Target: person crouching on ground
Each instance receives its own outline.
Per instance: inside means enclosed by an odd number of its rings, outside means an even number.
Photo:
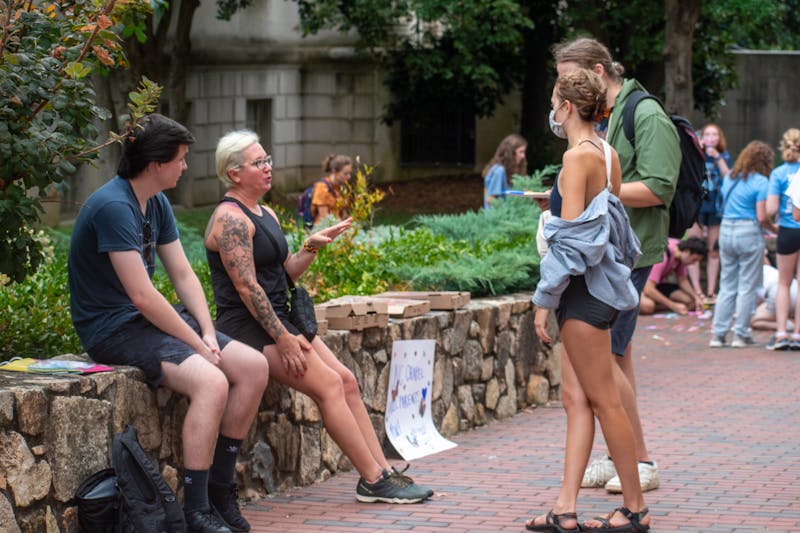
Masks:
[[[552,341],[547,331],[547,320],[551,309],[556,308],[556,316],[565,349],[562,353],[562,380],[570,388],[563,483],[552,511],[526,521],[526,529],[533,531],[644,531],[649,529],[650,518],[639,481],[635,441],[631,423],[622,404],[620,393],[614,374],[615,366],[610,329],[621,310],[635,308],[639,294],[629,276],[641,253],[638,242],[621,202],[617,196],[621,187],[621,168],[617,153],[595,133],[595,123],[605,110],[606,86],[595,72],[579,68],[558,77],[551,100],[550,125],[554,134],[568,140],[569,146],[563,157],[563,168],[551,192],[550,207],[553,216],[544,229],[548,250],[541,263],[541,278],[533,298],[536,307],[534,324],[537,335],[545,344]],[[595,415],[599,421],[621,482],[623,505],[605,517],[579,523],[576,512],[577,498],[594,439]]]
[[[187,167],[185,157],[194,138],[184,126],[157,113],[144,118],[140,127],[125,140],[117,176],[93,193],[82,206],[74,226],[69,253],[69,280],[72,320],[83,345],[92,360],[102,363],[137,366],[143,370],[151,387],[163,386],[190,399],[182,430],[185,516],[189,532],[217,533],[251,529],[239,511],[234,471],[239,448],[257,412],[268,378],[268,365],[259,352],[215,330],[201,285],[185,255],[180,242],[173,212],[163,190],[173,188]],[[156,254],[160,259],[184,308],[174,308],[152,284]]]
[[[433,492],[416,484],[391,466],[385,457],[360,394],[357,382],[352,372],[339,361],[327,345],[317,335],[309,342],[290,320],[287,302],[287,275],[296,280],[310,265],[320,248],[331,242],[351,226],[350,218],[308,236],[300,249],[291,255],[274,210],[261,204],[261,199],[272,187],[272,162],[253,131],[242,130],[229,133],[219,140],[216,152],[217,176],[227,188],[226,194],[211,216],[205,234],[205,243],[217,309],[217,328],[264,353],[274,379],[311,397],[319,406],[325,428],[361,475],[356,488],[356,498],[362,502],[415,503],[429,498]]]
[[[695,236],[681,241],[677,239],[669,238],[662,262],[655,264],[652,268],[640,299],[639,312],[643,315],[649,315],[660,310],[668,310],[685,316],[690,309],[697,311],[703,311],[703,297],[694,291],[688,279],[686,267],[700,262],[708,253],[705,241]],[[669,277],[673,272],[676,276],[677,283],[668,282]]]

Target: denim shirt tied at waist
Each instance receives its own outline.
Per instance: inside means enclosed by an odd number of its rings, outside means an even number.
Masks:
[[[618,310],[632,309],[639,304],[639,294],[630,280],[631,271],[641,255],[640,242],[631,228],[627,214],[620,200],[605,189],[596,195],[580,216],[570,221],[555,216],[544,226],[544,235],[548,244],[548,251],[540,263],[540,279],[532,300],[535,305],[542,308],[553,309],[558,307],[561,295],[569,284],[570,276],[584,275],[587,286],[591,295]]]

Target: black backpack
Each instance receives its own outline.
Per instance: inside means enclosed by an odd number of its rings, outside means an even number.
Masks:
[[[77,503],[79,531],[83,533],[114,533],[118,520],[118,511],[120,499],[113,468],[108,468],[91,474],[77,489],[75,497]]]
[[[708,196],[705,186],[707,182],[706,175],[705,156],[694,129],[688,119],[680,115],[668,115],[677,131],[680,140],[681,160],[676,189],[669,210],[669,236],[675,238],[682,238],[686,230],[694,224],[697,220],[701,204]],[[624,134],[635,150],[635,138],[634,115],[636,106],[644,99],[653,99],[663,107],[661,101],[651,94],[637,90],[630,94],[622,111],[623,128]]]
[[[326,184],[329,192],[333,192],[332,186],[325,179],[321,179],[311,185],[305,189],[298,199],[296,214],[297,223],[299,227],[309,229],[313,226],[315,217],[312,211],[312,206],[313,192],[316,185],[320,181]]]
[[[112,447],[112,461],[117,480],[120,497],[118,521],[116,532],[121,533],[149,532],[156,533],[185,533],[186,526],[182,509],[174,493],[161,476],[157,467],[150,459],[139,444],[135,427],[127,426],[125,430],[114,437]]]

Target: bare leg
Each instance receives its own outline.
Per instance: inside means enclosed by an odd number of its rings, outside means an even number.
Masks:
[[[214,448],[228,397],[228,380],[221,370],[210,363],[198,354],[194,354],[179,365],[168,363],[161,364],[164,375],[163,386],[189,399],[189,407],[183,423],[182,433],[184,468],[192,470],[208,470],[212,461]]]
[[[637,394],[634,369],[632,355],[632,342],[630,342],[626,348],[624,356],[620,357],[615,355],[614,359],[621,373],[615,371],[615,376],[619,389],[622,402],[631,424],[636,444],[636,454],[638,461],[649,461],[650,459],[645,443],[637,402]]]
[[[552,510],[556,515],[576,511],[577,499],[583,474],[589,459],[594,438],[594,414],[588,401],[578,381],[565,348],[562,352],[562,372],[561,399],[567,415],[567,425],[564,470],[564,477],[557,501]],[[572,529],[577,526],[577,520],[564,518],[560,524],[566,529]],[[530,525],[543,525],[546,521],[546,514],[542,514],[529,521]]]
[[[240,439],[245,437],[255,417],[267,383],[269,374],[269,368],[266,360],[259,352],[237,341],[231,341],[221,353],[220,368],[229,381],[229,389],[228,398],[221,422],[219,433],[229,438]]]
[[[707,295],[711,296],[716,294],[717,284],[720,268],[720,261],[719,252],[714,249],[719,237],[720,226],[707,226],[707,236],[708,252],[706,269],[707,277]]]
[[[324,344],[320,338],[316,336],[313,345],[323,362],[338,373],[343,383],[346,401],[359,427],[361,433],[374,458],[383,468],[390,470],[391,466],[385,456],[366,408],[360,394],[358,383],[351,371],[339,361],[329,348]]]
[[[791,254],[776,254],[779,277],[775,303],[777,328],[778,331],[786,331],[790,304],[790,291],[791,281],[795,278],[797,267],[797,253]]]
[[[614,365],[612,358],[610,336],[608,331],[600,330],[580,321],[569,319],[562,326],[562,339],[569,354],[576,377],[590,404],[593,412],[600,424],[621,481],[624,506],[634,512],[641,510],[645,505],[640,486],[636,457],[636,447],[631,424],[621,401],[617,382],[614,377]],[[612,520],[612,525],[624,524],[626,519],[616,513]]]
[[[698,293],[702,293],[702,288],[700,280],[700,265],[695,263],[686,267],[687,274],[694,290]],[[692,237],[703,238],[703,231],[699,223],[695,223],[688,229],[686,234],[687,238]]]
[[[312,350],[305,352],[307,367],[305,375],[299,378],[287,372],[274,345],[264,346],[264,353],[272,371],[272,377],[279,382],[289,386],[307,395],[315,401],[319,407],[325,428],[365,480],[372,482],[379,478],[384,467],[374,457],[362,433],[361,427],[346,401],[344,384],[338,373],[328,366],[317,351],[320,342],[312,342]]]

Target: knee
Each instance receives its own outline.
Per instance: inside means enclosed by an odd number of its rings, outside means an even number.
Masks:
[[[227,400],[229,389],[229,383],[227,378],[223,372],[214,366],[208,369],[195,381],[190,401],[194,401],[201,399],[209,402],[214,405],[220,405],[224,406]]]
[[[653,301],[649,299],[641,298],[639,308],[639,313],[642,315],[650,315],[654,313],[655,309],[655,305]]]
[[[340,383],[345,395],[348,396],[353,395],[360,396],[360,391],[359,386],[357,380],[352,372],[346,369],[344,372],[337,374],[339,378]]]
[[[586,398],[583,394],[578,393],[572,388],[562,383],[561,396],[562,404],[566,412],[569,414],[589,409],[589,404]]]

